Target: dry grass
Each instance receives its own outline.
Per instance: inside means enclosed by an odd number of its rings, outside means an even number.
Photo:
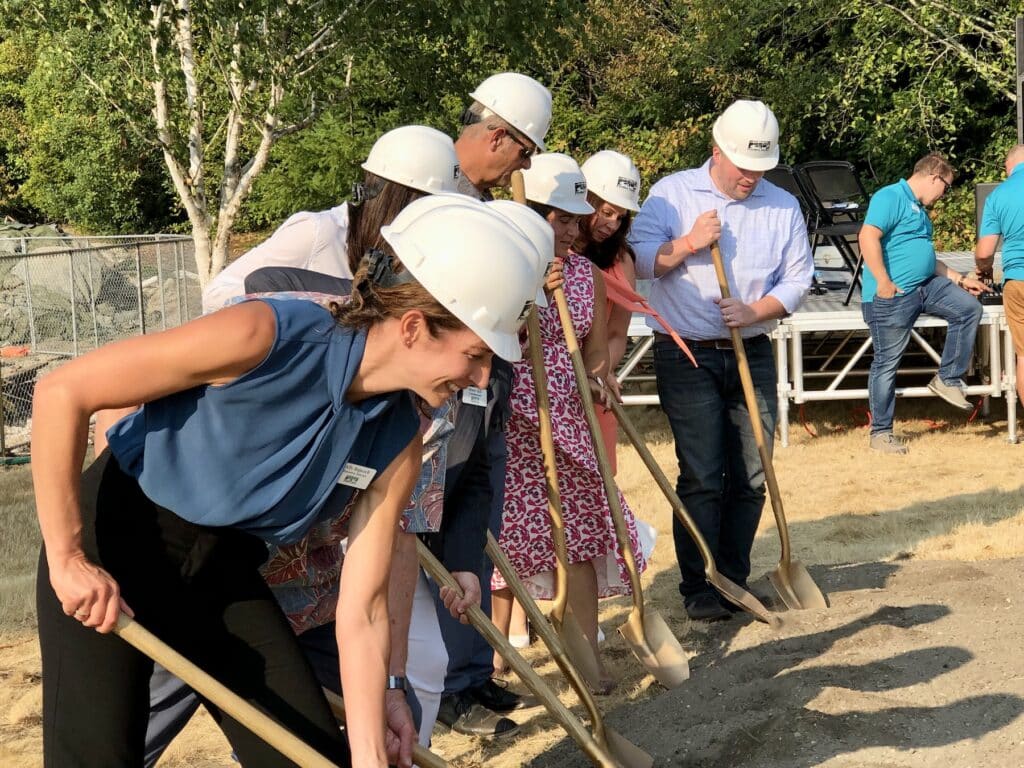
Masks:
[[[812,438],[796,421],[791,431],[791,447],[776,450],[776,467],[797,558],[811,566],[911,558],[974,560],[1024,555],[1024,490],[1016,470],[1024,447],[1006,443],[1001,401],[995,401],[992,419],[968,425],[963,417],[932,401],[899,401],[897,430],[909,438],[911,453],[901,458],[869,452],[866,429],[856,427],[857,415],[849,404],[816,404],[805,411],[809,427],[822,437]],[[648,603],[662,613],[688,651],[697,651],[707,639],[706,629],[688,622],[680,610],[668,507],[631,448],[619,444],[619,482],[637,513],[661,532],[651,566],[643,581]],[[6,627],[29,616],[38,537],[33,517],[27,468],[0,472],[0,498],[4,499],[4,532],[0,539],[0,602]],[[560,733],[540,710],[526,716],[521,737],[508,744],[489,744],[452,735],[437,738],[436,748],[462,765],[519,766],[560,740]],[[602,651],[623,676],[619,688],[601,704],[607,712],[626,702],[658,696],[659,688],[646,676],[614,629],[625,619],[629,602],[620,598],[603,604],[601,621],[609,638]],[[209,717],[200,713],[161,763],[165,768],[231,765],[228,748]],[[10,727],[0,730],[0,762],[20,768],[38,765],[38,720],[25,711],[15,734]],[[662,467],[674,481],[675,461],[668,426],[657,409],[630,410]],[[772,569],[778,560],[779,547],[770,510],[766,510],[753,554],[755,576]],[[574,696],[565,688],[546,655],[535,646],[526,653],[538,672],[557,688],[564,702],[576,708]],[[17,701],[0,695],[0,710],[14,705],[30,711],[36,694],[27,689]],[[0,653],[0,668],[9,667],[7,653],[35,653],[33,643]],[[936,413],[949,423],[935,425]]]
[[[8,631],[19,628],[28,629],[34,622],[34,578],[40,543],[31,485],[31,473],[28,465],[0,469],[0,513],[2,517],[2,533],[0,537],[0,624]]]

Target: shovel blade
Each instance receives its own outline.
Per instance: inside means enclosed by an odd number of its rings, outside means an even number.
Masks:
[[[659,613],[647,609],[642,617],[637,611],[632,611],[626,622],[619,627],[618,631],[631,647],[635,655],[662,686],[668,689],[676,688],[688,679],[690,675],[687,657],[678,640]]]
[[[605,726],[604,733],[606,749],[621,768],[651,768],[654,764],[653,757],[625,738],[612,728]]]
[[[713,578],[707,580],[726,598],[732,603],[748,613],[758,620],[777,628],[781,623],[780,617],[776,614],[771,612],[750,592],[742,588],[726,577],[719,573],[715,573]]]
[[[824,595],[801,563],[797,561],[779,562],[778,567],[769,576],[769,580],[780,596],[787,608],[794,610],[799,610],[827,608],[828,604]]]

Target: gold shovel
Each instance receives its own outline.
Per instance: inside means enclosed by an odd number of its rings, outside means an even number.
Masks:
[[[650,768],[653,764],[653,758],[614,730],[604,724],[602,716],[594,698],[578,670],[574,667],[558,636],[520,580],[492,534],[488,531],[488,539],[485,551],[502,574],[509,587],[526,612],[528,618],[566,678],[574,688],[578,697],[587,709],[593,735],[598,744],[608,750],[622,768]]]
[[[591,733],[561,702],[550,688],[510,643],[477,604],[470,604],[465,613],[470,623],[505,660],[563,729],[579,746],[585,755],[599,768],[616,768],[617,764],[606,749],[599,744]],[[440,587],[448,587],[461,597],[463,593],[453,577],[421,541],[417,539],[417,550],[421,565]]]
[[[592,648],[572,612],[566,611],[568,596],[568,569],[567,546],[559,487],[549,401],[543,355],[540,342],[541,335],[536,309],[532,307],[527,320],[532,373],[536,394],[540,439],[544,463],[548,501],[548,508],[556,565],[556,588],[550,616],[553,625],[563,641],[574,666],[578,669],[593,690],[598,690],[601,686],[600,666]]]
[[[619,627],[619,631],[629,644],[636,656],[662,686],[673,689],[689,678],[689,668],[686,654],[662,616],[657,611],[645,610],[641,585],[629,536],[596,414],[587,378],[587,374],[563,289],[557,288],[554,294],[590,432],[616,533],[630,579],[632,591],[633,607],[625,623]]]
[[[717,571],[713,556],[703,536],[640,435],[620,404],[612,398],[611,407],[620,425],[673,509],[673,511],[697,546],[704,562],[706,580],[734,604],[751,614],[754,618],[777,627],[782,621],[777,614],[772,613],[754,596]]]
[[[416,742],[414,742],[412,749],[413,765],[422,768],[450,768],[450,764],[445,760]],[[337,720],[341,723],[345,723],[345,709],[343,697],[326,688],[322,688],[324,695]]]
[[[224,712],[264,740],[286,757],[305,768],[337,768],[336,764],[330,761],[270,717],[236,694],[151,633],[122,611],[113,632],[142,653],[158,663]]]
[[[829,607],[825,597],[802,564],[792,559],[788,529],[772,461],[766,442],[747,357],[739,329],[733,326],[730,330],[741,381],[757,448],[762,462],[773,511],[781,543],[781,557],[777,567],[769,576],[769,580],[787,607],[794,610]],[[719,245],[715,242],[710,245],[712,258],[723,298],[732,298]]]

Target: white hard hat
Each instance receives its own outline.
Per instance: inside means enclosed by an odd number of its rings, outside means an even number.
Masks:
[[[526,199],[571,213],[582,215],[593,213],[595,209],[586,201],[587,187],[586,178],[575,160],[566,154],[558,153],[547,153],[533,157],[529,168],[522,171],[524,180]]]
[[[775,114],[761,101],[739,100],[730,105],[719,117],[714,124],[712,133],[716,144],[729,160],[739,168],[752,171],[767,171],[777,166],[779,161],[779,127]]]
[[[387,180],[431,194],[442,192],[456,192],[460,170],[452,139],[441,131],[422,125],[407,125],[389,131],[376,140],[361,168]]]
[[[542,152],[545,148],[544,139],[550,125],[552,114],[552,97],[548,89],[532,78],[518,73],[506,72],[493,75],[482,82],[470,95],[471,97],[527,136]]]
[[[639,211],[640,179],[639,170],[628,156],[612,150],[604,150],[596,153],[586,160],[581,167],[590,192],[607,202],[634,212]]]
[[[534,246],[519,229],[506,218],[480,202],[465,196],[446,196],[442,199],[426,196],[406,206],[390,224],[381,228],[381,234],[392,247],[405,268],[437,301],[475,333],[501,358],[513,362],[521,359],[522,352],[518,336],[521,324],[535,297],[536,281]]]
[[[535,303],[545,308],[548,304],[544,289],[544,284],[549,270],[554,258],[554,233],[552,228],[544,218],[527,206],[510,200],[493,200],[485,204],[505,216],[526,235],[533,245],[536,252],[536,259],[534,266],[537,276],[537,291]]]

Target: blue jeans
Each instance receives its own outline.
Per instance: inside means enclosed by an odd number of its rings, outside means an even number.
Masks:
[[[765,500],[765,477],[741,385],[735,353],[732,349],[692,348],[699,367],[694,368],[674,342],[657,339],[653,347],[658,394],[673,433],[679,469],[676,491],[713,553],[718,571],[742,587],[750,574],[750,552]],[[759,336],[745,344],[765,438],[771,452],[777,408],[777,381],[772,345],[767,336]],[[680,593],[686,598],[712,591],[704,577],[704,566],[700,553],[678,519],[673,518],[673,537],[681,576]]]
[[[874,301],[862,304],[862,315],[870,330],[873,347],[873,357],[868,382],[870,409],[872,418],[871,435],[892,432],[895,401],[895,384],[898,367],[911,336],[912,327],[922,312],[947,320],[948,328],[938,375],[944,383],[950,384],[961,378],[969,366],[982,309],[979,301],[945,277],[934,276],[915,289],[888,299],[876,296]]]
[[[451,616],[439,598],[436,585],[431,581],[441,632],[449,657],[449,663],[445,683],[445,695],[457,693],[477,687],[487,682],[493,674],[493,649],[472,626],[462,624]],[[493,491],[488,527],[495,539],[499,539],[504,499],[504,481],[507,457],[504,431],[496,429],[489,434],[487,447],[490,466],[490,484]],[[478,572],[481,588],[481,610],[489,617],[491,610],[491,592],[490,587],[493,565],[487,556],[481,552],[481,560]]]

